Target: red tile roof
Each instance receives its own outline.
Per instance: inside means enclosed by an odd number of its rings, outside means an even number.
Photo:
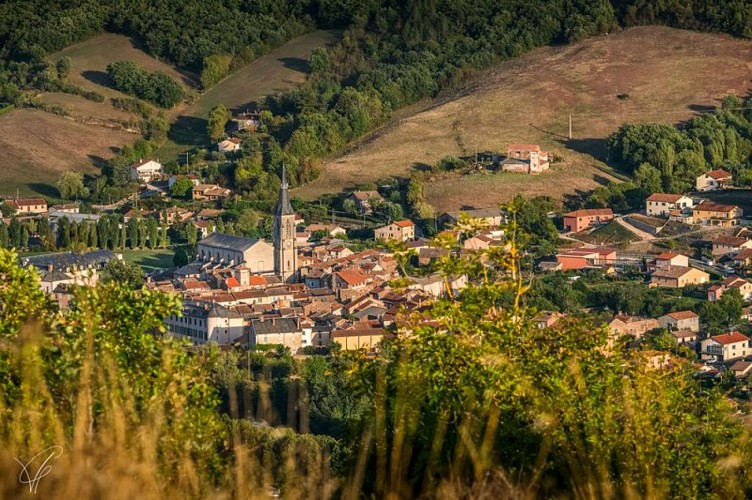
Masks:
[[[658,260],[670,260],[674,258],[679,256],[683,256],[682,254],[674,252],[664,252],[656,256],[657,261]]]
[[[606,215],[613,216],[613,211],[609,208],[605,208],[603,209],[582,209],[571,212],[564,214],[564,217],[580,217],[593,216]]]
[[[358,270],[343,270],[337,272],[336,275],[338,276],[349,285],[356,285],[365,282],[369,277],[365,274]]]
[[[739,342],[743,342],[748,340],[748,337],[739,332],[735,331],[730,333],[719,335],[711,337],[711,339],[723,345],[727,345]]]
[[[681,320],[697,318],[700,317],[692,311],[686,310],[684,311],[679,311],[668,313],[667,316],[677,320]]]
[[[652,193],[647,199],[647,201],[674,203],[685,196],[680,194],[656,193]]]
[[[727,171],[723,169],[716,169],[718,170],[713,170],[706,173],[708,176],[713,178],[717,180],[719,179],[728,178],[732,177],[732,174]]]
[[[411,227],[415,225],[412,220],[408,219],[407,219],[399,221],[395,221],[394,224],[400,227]]]
[[[701,211],[724,212],[730,212],[734,210],[740,208],[735,205],[720,204],[708,201],[704,201],[694,207],[693,206],[693,211]]]
[[[225,282],[228,288],[241,286],[240,285],[240,283],[234,276],[230,276],[232,277],[227,278]]]

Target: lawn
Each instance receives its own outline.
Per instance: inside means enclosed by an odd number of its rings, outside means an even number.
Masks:
[[[127,262],[136,264],[140,266],[146,271],[150,271],[164,269],[174,267],[173,262],[174,251],[167,249],[161,250],[124,250],[119,253],[123,253],[123,259]]]
[[[595,245],[612,246],[625,246],[632,242],[641,239],[630,231],[616,222],[612,221],[605,225],[598,228],[587,234],[578,234],[575,238]]]
[[[427,188],[427,197],[440,211],[459,208],[464,205],[491,206],[506,201],[518,193],[557,196],[595,188],[608,176],[596,168],[604,160],[605,138],[625,122],[655,121],[674,124],[718,105],[721,98],[731,93],[744,96],[751,90],[752,42],[727,36],[657,27],[638,27],[564,46],[542,48],[516,59],[501,63],[483,73],[455,96],[415,105],[409,114],[399,113],[390,124],[354,146],[349,152],[328,162],[320,179],[294,193],[307,199],[393,176],[405,176],[415,169],[434,164],[445,155],[467,156],[478,150],[504,154],[509,143],[534,143],[562,158],[569,169],[562,175],[541,174],[540,179],[532,177],[511,182],[481,182],[463,178],[438,182],[444,185]],[[568,140],[568,121],[571,112],[574,139]],[[621,94],[629,94],[627,99],[616,98]]]

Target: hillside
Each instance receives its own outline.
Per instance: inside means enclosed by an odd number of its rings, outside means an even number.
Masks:
[[[445,155],[472,155],[476,151],[503,152],[510,142],[536,143],[564,158],[552,171],[537,178],[522,175],[452,176],[426,184],[426,197],[440,212],[466,206],[483,207],[502,202],[518,192],[534,195],[548,194],[557,197],[583,190],[590,190],[610,177],[594,166],[602,159],[604,139],[622,123],[644,121],[676,123],[717,105],[723,96],[729,94],[746,94],[752,87],[749,76],[752,65],[752,42],[729,37],[658,27],[639,27],[565,46],[539,49],[519,58],[502,63],[478,77],[474,83],[453,98],[416,105],[410,113],[402,113],[386,127],[368,137],[346,154],[329,162],[320,179],[295,193],[307,199],[391,176],[406,176],[415,167],[436,162]],[[573,115],[573,140],[567,140],[568,116]]]
[[[132,114],[114,108],[109,98],[125,96],[108,86],[105,68],[110,61],[131,60],[151,71],[162,71],[177,79],[189,91],[195,84],[195,75],[181,71],[145,53],[128,37],[112,34],[101,34],[49,56],[51,62],[64,56],[71,57],[72,65],[69,81],[86,89],[101,93],[108,98],[101,104],[77,96],[58,93],[40,93],[40,101],[62,107],[71,116],[65,117],[25,109],[12,111],[0,117],[0,155],[3,159],[3,168],[0,172],[1,194],[14,192],[18,189],[23,194],[57,195],[53,186],[63,171],[72,170],[93,173],[124,144],[134,142],[140,135],[119,129],[119,122],[140,119]],[[313,48],[330,43],[337,37],[336,32],[311,32],[297,38],[261,57],[198,97],[189,107],[179,106],[165,113],[168,119],[177,121],[170,133],[170,141],[158,154],[167,159],[192,147],[205,145],[206,116],[213,105],[223,103],[232,109],[239,109],[270,93],[291,88],[305,80],[307,72],[307,59]]]

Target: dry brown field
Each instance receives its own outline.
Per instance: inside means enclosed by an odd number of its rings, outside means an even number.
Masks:
[[[445,155],[472,156],[476,150],[503,153],[509,143],[536,143],[564,159],[548,173],[534,177],[516,174],[480,175],[457,175],[427,184],[425,194],[437,210],[491,206],[507,200],[517,193],[560,197],[564,194],[592,189],[610,178],[596,167],[603,159],[605,138],[624,122],[652,122],[677,123],[717,106],[722,97],[729,94],[746,95],[752,88],[752,42],[726,36],[655,27],[638,27],[566,46],[542,48],[501,64],[480,75],[473,85],[460,91],[456,96],[415,106],[411,115],[402,114],[391,123],[353,147],[350,152],[327,163],[320,179],[295,193],[308,199],[392,176],[406,176],[415,168],[433,164]],[[568,140],[568,116],[573,116],[573,140]]]

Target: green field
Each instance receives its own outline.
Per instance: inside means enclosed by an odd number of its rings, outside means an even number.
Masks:
[[[577,235],[577,239],[593,244],[611,246],[618,246],[627,245],[632,242],[640,239],[630,231],[616,222],[613,221],[603,226],[598,228],[587,234]]]
[[[173,259],[174,251],[167,249],[162,250],[125,250],[121,251],[123,258],[126,262],[137,264],[147,271],[165,269],[173,267]]]

